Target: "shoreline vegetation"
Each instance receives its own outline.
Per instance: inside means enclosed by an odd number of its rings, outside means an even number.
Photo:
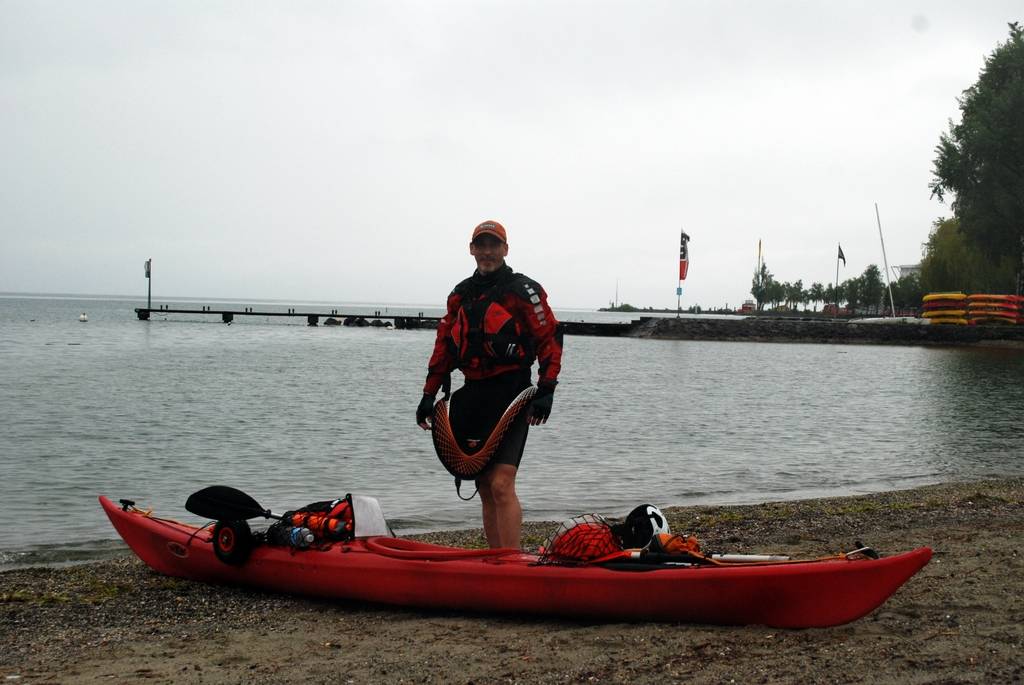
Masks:
[[[1024,478],[943,484],[885,493],[739,506],[694,506],[665,508],[673,531],[695,533],[706,551],[777,552],[809,557],[846,550],[862,542],[887,555],[926,545],[934,549],[934,560],[877,610],[853,623],[829,629],[790,630],[679,624],[607,623],[549,618],[414,610],[351,602],[313,600],[238,588],[206,585],[157,575],[131,555],[77,567],[25,569],[0,573],[0,678],[23,682],[286,683],[389,682],[893,682],[1014,682],[1024,678],[1021,648],[1024,636],[1024,558],[1018,544],[1024,537]],[[410,536],[441,544],[483,546],[482,531],[475,529]],[[529,522],[524,527],[524,547],[535,548],[555,528],[556,522]]]

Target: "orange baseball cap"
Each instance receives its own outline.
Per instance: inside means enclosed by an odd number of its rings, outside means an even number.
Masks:
[[[505,228],[499,223],[493,220],[489,220],[481,223],[474,229],[471,240],[475,240],[479,236],[483,234],[488,234],[497,238],[503,242],[507,242],[507,236]]]

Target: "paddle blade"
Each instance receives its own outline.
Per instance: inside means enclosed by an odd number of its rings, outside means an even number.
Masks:
[[[270,511],[262,508],[252,497],[237,489],[227,486],[210,486],[194,493],[188,497],[185,507],[191,513],[210,519],[228,521],[270,516]]]

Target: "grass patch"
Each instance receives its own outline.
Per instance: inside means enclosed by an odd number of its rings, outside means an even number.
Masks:
[[[921,508],[920,504],[911,502],[896,502],[882,503],[867,501],[869,502],[855,502],[847,503],[836,507],[824,508],[823,513],[830,515],[850,515],[873,514],[883,514],[887,512],[902,511],[917,509]]]
[[[746,517],[739,512],[726,510],[712,513],[704,513],[694,518],[694,520],[689,524],[697,526],[712,526],[730,523],[738,523],[744,521]],[[670,523],[680,523],[674,520]]]
[[[5,604],[26,603],[41,605],[45,605],[60,604],[69,602],[70,598],[64,593],[45,592],[38,593],[27,590],[17,590],[12,592],[0,594],[0,602]]]
[[[126,594],[130,594],[134,592],[134,588],[127,584],[122,582],[107,582],[95,579],[87,582],[77,594],[76,599],[82,603],[92,605],[98,605],[114,599]]]
[[[540,534],[524,534],[522,537],[522,545],[526,548],[534,548],[538,547],[547,541],[548,536]]]
[[[998,496],[977,492],[976,493],[961,500],[957,503],[965,503],[969,502],[975,505],[986,506],[994,506],[1007,504],[1011,501]]]

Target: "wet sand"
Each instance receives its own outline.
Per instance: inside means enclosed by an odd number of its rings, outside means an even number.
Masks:
[[[897,682],[901,683],[1018,682],[1024,679],[1024,564],[1019,547],[1024,537],[1024,478],[975,483],[949,484],[871,495],[745,506],[706,506],[666,509],[673,531],[694,531],[705,549],[740,552],[767,551],[807,556],[849,550],[860,540],[887,555],[927,544],[935,550],[933,561],[873,614],[841,627],[802,630],[674,624],[634,624],[396,609],[349,602],[327,602],[196,583],[156,575],[132,556],[70,568],[17,570],[0,574],[0,677],[7,682],[55,683],[130,682],[175,683],[565,682],[716,683]],[[417,536],[435,542],[479,547],[482,541],[479,529]],[[523,544],[535,547],[555,528],[555,523],[528,523]]]

